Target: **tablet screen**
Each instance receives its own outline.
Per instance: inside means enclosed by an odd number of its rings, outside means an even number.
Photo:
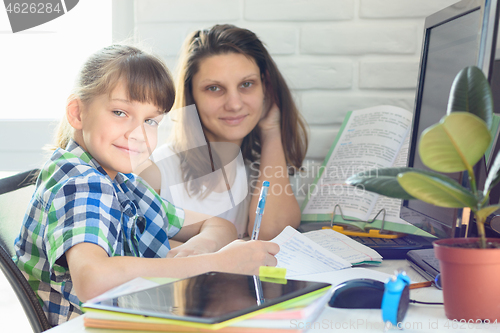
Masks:
[[[102,301],[97,303],[85,303],[83,308],[93,308],[172,319],[204,323],[219,323],[268,306],[332,286],[326,283],[291,280],[283,280],[276,282],[270,282],[254,276],[214,272],[204,274],[143,290],[123,296]]]

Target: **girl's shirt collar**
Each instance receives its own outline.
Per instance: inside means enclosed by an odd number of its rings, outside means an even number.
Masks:
[[[111,179],[105,170],[101,166],[97,160],[96,160],[75,141],[71,138],[66,147],[65,150],[73,154],[77,157],[97,170],[101,173],[113,183],[113,179]],[[131,177],[125,177],[122,173],[118,173],[115,178],[120,184],[122,181],[126,181]]]

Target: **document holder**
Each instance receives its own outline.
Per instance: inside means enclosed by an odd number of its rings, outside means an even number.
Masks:
[[[343,213],[342,208],[337,203],[334,207],[332,218],[330,222],[330,227],[322,227],[325,228],[332,229],[339,232],[349,236],[365,237],[388,238],[398,238],[404,236],[404,234],[396,233],[389,231],[384,230],[384,228],[386,211],[383,207],[371,220],[366,221],[359,219],[345,217]],[[361,222],[365,223],[370,224],[377,220],[377,218],[380,214],[382,216],[381,220],[382,224],[380,229],[368,229],[368,231],[366,227],[360,227],[352,224],[335,221],[335,217],[337,216],[337,208],[343,221],[348,222]],[[355,228],[355,231],[346,229],[344,226],[351,228]]]

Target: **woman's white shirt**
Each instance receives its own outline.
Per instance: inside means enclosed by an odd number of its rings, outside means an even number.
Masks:
[[[230,221],[235,225],[238,234],[238,238],[244,238],[247,234],[247,230],[250,200],[251,200],[250,181],[251,177],[249,164],[244,164],[241,152],[229,163],[223,167],[226,174],[224,176],[221,168],[204,176],[185,182],[182,175],[180,156],[174,152],[170,144],[166,144],[157,148],[152,154],[151,159],[159,168],[161,176],[161,181],[160,196],[178,207],[196,212],[224,218]],[[199,182],[199,188],[206,189],[205,185],[211,177],[215,177],[220,182],[222,182],[221,187],[230,189],[222,191],[213,190],[207,195],[203,197],[188,192],[187,187],[193,183]],[[224,180],[223,179],[228,179],[228,186]]]

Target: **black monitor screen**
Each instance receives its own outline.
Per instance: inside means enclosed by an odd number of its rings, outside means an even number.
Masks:
[[[458,16],[448,18],[432,26],[426,27],[415,107],[412,136],[409,151],[408,166],[422,169],[426,169],[419,157],[417,146],[422,132],[428,127],[438,122],[446,113],[449,94],[455,76],[465,67],[478,64],[479,51],[481,42],[482,20],[482,12],[479,7],[462,13]],[[438,237],[443,238],[456,236],[456,231],[454,227],[460,210],[438,207],[416,200],[404,201],[401,213],[401,218]],[[451,177],[461,183],[462,174],[452,174]]]
[[[418,133],[418,137],[424,129],[438,122],[446,113],[448,98],[453,81],[456,75],[465,67],[477,64],[478,51],[480,40],[480,12],[477,10],[468,14],[430,29],[428,40],[425,70],[422,88],[422,93],[420,101],[420,111]],[[418,166],[422,165],[418,158]]]

